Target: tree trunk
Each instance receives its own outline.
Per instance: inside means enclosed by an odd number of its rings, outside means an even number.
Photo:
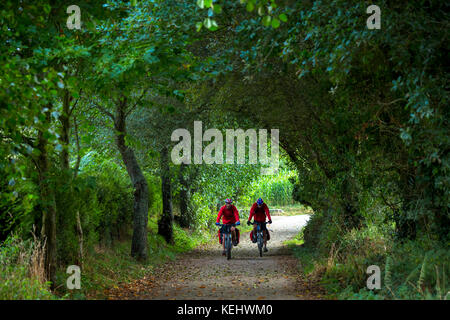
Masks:
[[[47,281],[51,281],[51,288],[54,289],[55,285],[56,257],[57,250],[56,243],[56,209],[55,194],[50,182],[49,165],[48,153],[47,152],[48,141],[43,131],[39,129],[37,148],[40,153],[37,159],[39,186],[42,215],[42,227],[41,234],[44,241],[45,241],[44,266],[45,274]],[[50,123],[50,111],[46,111],[47,122]],[[49,110],[52,106],[48,106]]]
[[[68,170],[64,173],[67,173],[69,169],[69,151],[68,153],[69,145],[70,121],[70,98],[68,90],[64,90],[63,103],[63,113],[59,116],[59,120],[61,124],[61,134],[59,139],[62,146],[62,150],[60,156],[61,166],[64,170]]]
[[[60,156],[60,160],[62,169],[62,173],[63,179],[69,183],[72,176],[69,172],[70,171],[69,158],[70,128],[71,130],[70,116],[71,112],[70,105],[70,94],[68,90],[64,90],[63,103],[63,111],[59,118],[61,125],[61,129],[60,142],[62,146],[62,150]],[[75,219],[76,217],[76,230],[78,241],[79,250],[78,251],[78,259],[77,263],[81,268],[83,259],[83,234],[79,210],[77,209]],[[79,151],[78,131],[76,132],[77,144],[78,157],[76,170],[73,176],[73,179],[75,179],[77,175],[80,158]],[[75,129],[77,130],[77,126],[75,122]]]
[[[126,145],[125,139],[126,133],[126,113],[127,101],[126,97],[117,103],[114,124],[116,132],[116,143],[134,188],[134,206],[133,231],[131,253],[132,256],[141,261],[147,259],[147,235],[148,213],[148,200],[149,194],[147,182],[138,163],[133,149]]]
[[[82,267],[83,263],[83,232],[80,217],[80,216],[78,209],[76,213],[77,231],[77,235],[79,244],[79,248],[77,265],[81,267]]]
[[[167,243],[173,243],[173,221],[174,219],[172,207],[172,198],[171,191],[170,172],[168,150],[165,145],[161,150],[160,164],[161,168],[162,191],[163,211],[161,219],[158,222],[158,234],[163,236]]]
[[[179,208],[180,206],[180,217],[179,224],[180,222],[180,227],[184,228],[188,228],[192,226],[193,220],[192,213],[189,207],[190,197],[190,192],[188,182],[184,175],[186,172],[186,164],[182,163],[180,166],[179,177],[179,181],[181,186]]]
[[[415,199],[416,189],[416,168],[408,164],[408,154],[404,152],[401,156],[401,164],[398,168],[398,172],[400,177],[399,182],[400,196],[402,200],[402,204],[400,210],[395,210],[394,215],[396,234],[397,238],[401,241],[408,239],[414,240],[416,236],[417,227],[414,219],[408,217],[408,212],[411,208],[411,205]]]

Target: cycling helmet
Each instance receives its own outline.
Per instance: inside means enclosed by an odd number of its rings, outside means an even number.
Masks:
[[[231,204],[232,202],[232,200],[228,198],[225,200],[226,205],[227,204]]]
[[[260,197],[257,201],[258,206],[259,205],[262,205],[263,203],[262,197],[261,199]]]

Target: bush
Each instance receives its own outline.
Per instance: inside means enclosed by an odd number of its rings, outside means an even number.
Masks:
[[[57,179],[55,188],[58,217],[57,223],[58,255],[59,264],[64,265],[75,264],[79,262],[79,236],[77,232],[77,219],[79,216],[83,234],[83,247],[88,250],[98,243],[105,246],[111,246],[115,240],[124,237],[132,223],[133,205],[133,198],[132,189],[126,171],[109,159],[105,159],[96,153],[90,152],[82,160],[80,166],[82,170],[74,180],[70,173]]]
[[[329,293],[341,299],[446,299],[450,298],[448,294],[450,273],[450,253],[447,246],[438,240],[425,237],[419,239],[402,242],[396,241],[392,232],[385,232],[393,230],[391,225],[369,224],[359,229],[346,230],[340,227],[330,213],[319,212],[312,216],[303,231],[305,248],[296,248],[296,255],[302,260],[308,259],[309,272],[320,272],[322,278],[321,283]],[[376,265],[380,267],[381,273],[381,290],[370,291],[366,287],[367,276],[366,271],[369,265]]]
[[[65,263],[73,262],[78,249],[78,239],[75,231],[76,221],[76,213],[79,212],[82,226],[84,239],[86,248],[91,248],[96,244],[109,247],[116,241],[127,237],[133,221],[133,188],[129,177],[125,169],[109,158],[104,157],[96,152],[89,152],[82,159],[80,166],[80,174],[66,189],[62,188],[57,201],[59,212],[63,212],[64,216],[59,220],[60,226],[64,226],[57,238],[61,239],[59,249],[59,255]],[[155,215],[160,212],[161,204],[160,185],[159,178],[146,173],[149,190],[149,215]]]

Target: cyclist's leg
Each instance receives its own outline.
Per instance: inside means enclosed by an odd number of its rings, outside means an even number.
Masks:
[[[225,233],[223,231],[223,227],[221,230],[223,232],[219,233],[221,234],[222,243],[223,247],[222,255],[225,255],[225,238],[224,240]]]
[[[223,234],[223,241],[222,239],[223,246],[222,255],[226,256],[224,255],[226,255],[225,242],[226,242],[225,239],[225,234]]]

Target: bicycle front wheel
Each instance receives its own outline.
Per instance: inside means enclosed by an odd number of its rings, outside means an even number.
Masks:
[[[262,257],[263,241],[262,235],[259,232],[258,237],[258,248],[260,257]]]

